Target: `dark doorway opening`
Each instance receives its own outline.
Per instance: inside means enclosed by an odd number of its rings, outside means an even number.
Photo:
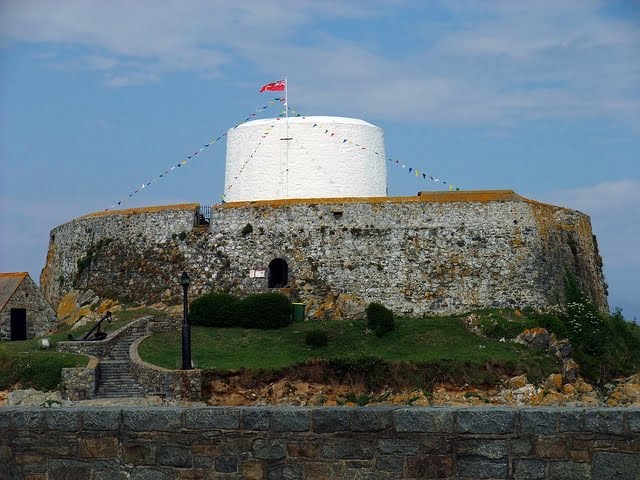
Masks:
[[[22,308],[12,308],[10,312],[10,319],[11,325],[10,340],[27,340],[27,334],[26,309]]]
[[[286,286],[288,282],[288,266],[285,260],[280,258],[276,258],[269,263],[269,267],[268,288],[282,288]]]

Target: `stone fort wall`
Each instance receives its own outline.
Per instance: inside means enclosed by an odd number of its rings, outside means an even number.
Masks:
[[[565,272],[574,273],[582,287],[600,308],[607,308],[606,287],[602,272],[602,263],[588,217],[580,212],[527,200],[510,191],[428,193],[413,197],[288,200],[222,204],[213,208],[209,227],[193,227],[197,204],[108,212],[86,216],[52,229],[47,263],[40,282],[48,299],[55,305],[69,290],[90,288],[102,296],[146,304],[176,305],[181,303],[180,273],[186,269],[192,277],[191,296],[214,290],[244,294],[268,289],[269,263],[278,257],[286,261],[288,269],[288,293],[308,305],[307,311],[313,316],[353,317],[361,313],[368,302],[379,301],[400,314],[458,313],[481,307],[528,306],[541,307],[562,303]]]
[[[148,408],[0,408],[0,479],[141,479],[314,480],[338,479],[371,480],[423,479],[497,479],[634,480],[640,477],[640,409],[555,409],[344,407],[326,408],[255,407]]]

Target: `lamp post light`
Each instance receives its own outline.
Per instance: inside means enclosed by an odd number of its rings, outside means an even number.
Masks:
[[[180,279],[180,283],[183,288],[183,314],[182,337],[182,370],[189,370],[192,368],[191,357],[191,340],[188,307],[188,295],[187,291],[190,284],[190,278],[187,272],[183,272]]]

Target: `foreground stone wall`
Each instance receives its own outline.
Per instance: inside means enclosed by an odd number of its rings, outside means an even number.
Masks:
[[[494,479],[637,480],[640,476],[640,409],[520,409],[390,408],[263,408],[209,407],[202,408],[0,409],[0,478],[7,479],[171,479],[317,480],[334,479]]]
[[[213,209],[210,228],[192,227],[194,205],[169,207],[151,212],[145,209],[84,217],[52,230],[48,262],[42,281],[46,293],[54,303],[71,288],[90,288],[99,295],[147,304],[179,305],[181,290],[177,281],[183,269],[191,272],[191,297],[213,290],[245,294],[268,289],[270,261],[280,257],[288,265],[287,292],[307,305],[307,311],[314,317],[352,318],[362,314],[369,301],[381,302],[400,314],[457,313],[483,307],[548,306],[563,302],[565,272],[572,272],[597,305],[606,310],[607,302],[601,262],[588,217],[580,212],[526,200],[510,191],[486,192],[445,192],[414,197],[353,199],[325,199],[224,204]]]

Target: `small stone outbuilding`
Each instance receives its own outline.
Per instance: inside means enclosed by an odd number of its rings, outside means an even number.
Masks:
[[[0,273],[0,340],[25,340],[46,334],[55,327],[57,322],[56,313],[44,297],[40,289],[33,281],[27,272],[18,272],[14,273]]]

